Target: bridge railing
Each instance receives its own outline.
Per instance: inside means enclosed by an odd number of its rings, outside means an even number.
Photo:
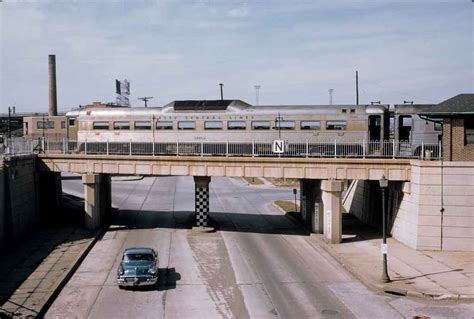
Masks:
[[[403,158],[442,159],[441,143],[423,143],[415,145],[406,141],[360,141],[346,142],[336,140],[332,141],[315,142],[305,141],[296,143],[292,142],[287,142],[282,153],[274,153],[272,149],[272,142],[251,141],[246,143],[234,142],[185,142],[179,141],[168,143],[147,143],[130,141],[112,142],[107,141],[101,142],[63,140],[57,140],[41,138],[17,138],[7,140],[3,149],[4,154],[21,155],[35,153],[90,154],[115,155],[157,155],[180,156],[233,156],[264,157],[325,157],[342,158],[346,157],[353,158]]]

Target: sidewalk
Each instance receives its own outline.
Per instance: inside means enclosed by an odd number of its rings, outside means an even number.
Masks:
[[[91,248],[101,232],[88,231],[81,226],[69,225],[58,225],[41,230],[30,238],[1,252],[2,256],[0,263],[0,318],[12,318],[41,317],[48,306]],[[74,209],[72,202],[67,199],[63,202],[70,203],[69,209]]]
[[[380,251],[381,235],[372,228],[361,222],[351,215],[344,214],[343,223],[343,239],[341,244],[326,244],[322,234],[312,234],[308,242],[320,246],[367,286],[375,290],[393,294],[438,299],[458,299],[466,301],[474,301],[474,252],[466,252],[416,251],[392,238],[388,238],[388,272],[391,279],[390,283],[382,283],[380,279],[382,274],[382,256]]]

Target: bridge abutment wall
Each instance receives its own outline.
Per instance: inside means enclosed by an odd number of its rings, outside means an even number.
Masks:
[[[28,236],[39,229],[46,224],[52,222],[58,217],[61,207],[61,177],[60,173],[54,172],[39,172],[36,168],[36,160],[34,156],[22,156],[5,159],[0,172],[0,245],[7,245]]]
[[[387,195],[388,221],[389,231],[394,238],[410,247],[418,250],[449,251],[474,251],[474,162],[446,162],[412,161],[410,182],[390,181]],[[381,193],[378,181],[358,180],[348,196],[344,206],[348,212],[354,215],[360,220],[381,229]]]

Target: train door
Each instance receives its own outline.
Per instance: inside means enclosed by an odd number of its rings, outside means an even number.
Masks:
[[[369,131],[369,140],[374,141],[380,141],[382,137],[381,134],[382,131],[381,126],[381,116],[379,115],[372,115],[368,117],[369,123],[368,129]]]
[[[398,137],[399,141],[409,141],[410,139],[412,127],[412,117],[408,115],[409,116],[399,116],[398,121]]]

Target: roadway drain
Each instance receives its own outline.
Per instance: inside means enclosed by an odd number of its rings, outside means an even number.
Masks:
[[[338,311],[327,309],[323,310],[322,309],[322,313],[328,315],[335,315],[339,313]]]

